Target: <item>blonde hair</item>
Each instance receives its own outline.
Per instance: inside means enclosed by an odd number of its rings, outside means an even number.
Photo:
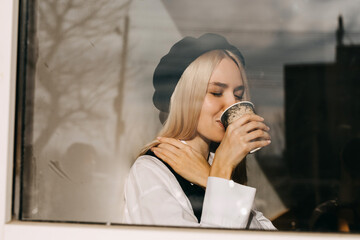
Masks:
[[[209,81],[214,70],[223,58],[230,58],[236,63],[239,68],[245,89],[244,100],[250,100],[247,80],[244,68],[237,56],[228,50],[212,50],[200,56],[191,63],[184,71],[171,97],[169,115],[162,128],[157,136],[174,138],[184,140],[189,140],[195,137],[198,121],[203,103],[207,90]],[[159,144],[159,142],[155,139],[144,147],[140,152],[139,156],[146,154],[149,149]]]

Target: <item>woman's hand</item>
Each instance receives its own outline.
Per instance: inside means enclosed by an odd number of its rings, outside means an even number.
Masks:
[[[260,147],[267,146],[270,142],[269,127],[263,123],[264,119],[258,115],[252,114],[246,114],[229,125],[226,130],[224,137],[215,154],[214,160],[211,168],[210,175],[227,179],[230,179],[233,170],[246,156],[250,151]]]
[[[202,187],[206,187],[207,179],[209,175],[210,170],[210,166],[207,161],[200,153],[195,150],[190,146],[181,142],[181,141],[171,138],[160,137],[162,138],[158,138],[160,144],[156,147],[151,148],[155,155],[160,158],[172,167],[175,172],[176,172],[184,178],[193,183]]]

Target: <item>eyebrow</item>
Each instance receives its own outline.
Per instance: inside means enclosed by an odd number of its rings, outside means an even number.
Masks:
[[[213,85],[218,86],[222,88],[226,88],[229,86],[227,84],[219,82],[213,82],[209,83],[209,85]]]
[[[213,85],[218,86],[225,89],[228,88],[228,85],[224,83],[218,82],[213,82],[209,83],[209,85]],[[244,86],[242,85],[237,87],[233,90],[236,91],[244,90]]]

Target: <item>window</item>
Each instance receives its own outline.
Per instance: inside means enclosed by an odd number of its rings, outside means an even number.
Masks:
[[[300,77],[299,72],[317,88],[321,89],[322,83],[312,83],[331,74],[341,61],[355,51],[346,47],[352,43],[359,42],[355,30],[347,29],[346,17],[357,19],[351,13],[353,4],[327,3],[329,7],[342,8],[346,32],[344,42],[336,48],[335,34],[338,16],[329,14],[329,21],[304,20],[299,16],[308,9],[325,7],[321,3],[293,2],[288,4],[277,2],[284,13],[291,9],[291,21],[280,24],[272,12],[257,21],[229,9],[228,16],[237,15],[239,22],[249,21],[254,25],[234,27],[219,16],[208,14],[218,21],[210,26],[205,26],[206,17],[196,15],[196,9],[206,6],[201,2],[195,4],[192,10],[176,11],[185,6],[167,1],[109,1],[91,4],[79,1],[38,1],[36,6],[24,1],[21,9],[29,15],[29,26],[26,38],[29,42],[25,73],[20,84],[24,84],[22,122],[24,127],[20,132],[24,134],[19,146],[23,163],[23,181],[16,190],[24,194],[15,199],[15,212],[21,220],[115,223],[120,222],[121,190],[124,177],[134,158],[137,149],[150,140],[160,127],[156,112],[150,101],[152,92],[151,75],[158,60],[176,40],[185,35],[198,35],[205,31],[219,32],[227,36],[230,40],[237,41],[247,60],[247,70],[251,84],[252,98],[259,113],[267,118],[275,135],[272,147],[260,150],[250,167],[267,187],[258,186],[258,206],[283,229],[309,230],[309,222],[303,223],[318,205],[333,197],[339,191],[341,171],[331,171],[340,165],[334,158],[329,165],[324,163],[327,158],[321,154],[332,142],[319,146],[313,143],[305,166],[295,165],[300,162],[290,155],[300,156],[296,151],[289,151],[289,146],[296,146],[296,138],[288,132],[294,128],[288,122],[296,123],[296,115],[292,112],[304,102],[293,97],[305,96],[312,109],[302,114],[307,124],[304,131],[313,127],[321,127],[318,121],[329,116],[327,112],[333,109],[328,101],[334,91],[333,87],[313,96]],[[359,116],[347,111],[344,118],[337,119],[337,123],[351,118],[353,122],[340,123],[343,143],[347,142],[348,126],[353,127]],[[324,135],[318,134],[321,128],[302,137],[322,143]],[[306,199],[310,202],[307,209],[298,208],[299,193],[306,193]],[[93,197],[87,188],[97,189],[96,196],[111,196],[106,199]],[[260,7],[248,3],[249,12]],[[352,81],[357,76],[355,67],[354,74],[347,77]],[[60,29],[65,32],[48,32],[52,29]],[[351,96],[357,96],[355,91],[345,103],[352,102]],[[91,199],[85,206],[81,204],[84,199]],[[315,115],[313,111],[318,112],[316,119],[306,118]],[[333,137],[338,132],[331,132],[328,136]],[[302,21],[308,24],[309,28],[305,28]],[[32,69],[28,63],[36,63]],[[346,87],[336,90],[347,91]],[[157,34],[152,33],[154,29],[158,29]],[[55,16],[64,21],[58,22]],[[58,14],[46,14],[53,11]],[[139,134],[145,137],[139,140]],[[186,19],[197,19],[190,22]],[[304,217],[298,214],[309,214]],[[324,105],[329,109],[322,109]]]

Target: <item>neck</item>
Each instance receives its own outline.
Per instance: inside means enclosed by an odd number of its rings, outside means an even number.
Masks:
[[[210,141],[198,135],[194,138],[190,140],[187,140],[186,143],[192,147],[192,148],[196,150],[200,153],[201,153],[204,158],[207,159],[209,154],[209,151]]]

